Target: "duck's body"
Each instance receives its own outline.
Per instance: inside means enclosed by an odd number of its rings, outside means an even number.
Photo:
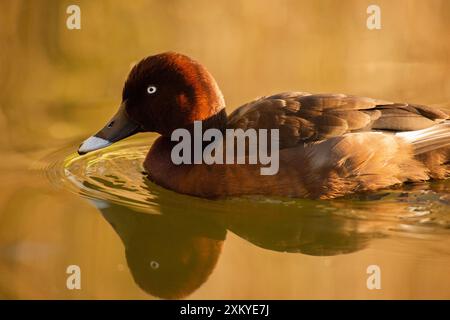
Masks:
[[[258,129],[280,129],[279,172],[275,175],[261,175],[258,165],[219,164],[211,165],[173,165],[171,161],[171,151],[175,143],[166,137],[161,137],[154,143],[147,156],[144,165],[151,179],[158,184],[181,193],[210,198],[245,195],[263,195],[320,198],[331,198],[357,192],[376,190],[405,182],[423,181],[432,178],[445,178],[449,172],[450,149],[444,148],[415,156],[415,146],[396,134],[429,128],[439,124],[450,127],[444,121],[448,116],[439,110],[423,106],[389,103],[368,98],[331,94],[312,95],[293,92],[262,98],[236,109],[227,119],[227,128]]]
[[[224,101],[217,85],[211,75],[199,64],[185,56],[173,53],[166,53],[145,59],[133,69],[125,85],[122,107],[111,123],[118,127],[107,126],[93,138],[80,147],[80,153],[98,148],[98,138],[106,145],[138,131],[156,131],[162,135],[152,146],[144,163],[150,179],[162,186],[177,192],[202,197],[213,198],[246,195],[263,195],[320,198],[332,198],[357,192],[372,191],[402,183],[445,178],[450,174],[450,123],[448,114],[438,109],[419,105],[392,103],[375,99],[337,94],[312,94],[296,92],[283,93],[259,99],[242,106],[226,117]],[[274,175],[260,175],[260,165],[250,164],[174,164],[170,155],[175,143],[171,141],[170,135],[176,128],[190,128],[195,120],[203,121],[207,128],[227,129],[279,129],[279,172]],[[143,93],[147,90],[152,96],[151,87],[161,92],[159,97],[147,102]]]

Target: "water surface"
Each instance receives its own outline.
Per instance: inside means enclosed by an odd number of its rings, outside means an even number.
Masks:
[[[431,269],[449,268],[450,220],[450,180],[404,186],[399,188],[327,201],[282,198],[250,197],[219,200],[206,200],[177,194],[158,186],[147,180],[142,164],[152,138],[142,136],[81,157],[75,154],[60,158],[65,151],[56,152],[43,161],[49,163],[45,171],[52,184],[84,197],[118,236],[125,261],[124,266],[131,275],[136,285],[150,295],[165,298],[179,298],[199,294],[216,278],[215,274],[226,266],[229,279],[238,283],[244,279],[248,283],[239,290],[250,290],[267,282],[288,280],[283,270],[289,270],[293,286],[307,287],[313,285],[310,280],[298,280],[296,273],[304,274],[305,270],[302,260],[311,260],[321,272],[309,270],[321,281],[339,270],[334,261],[339,261],[351,270],[336,274],[333,282],[348,275],[357,279],[347,280],[354,285],[365,286],[366,268],[371,264],[379,265],[383,273],[383,284],[389,287],[389,277],[403,276],[403,270],[399,275],[393,272],[394,264],[405,264],[411,256],[418,257],[422,262],[435,264]],[[276,293],[266,290],[250,297],[293,298],[285,293]],[[238,260],[246,260],[248,265],[238,267]],[[203,297],[208,297],[211,292],[210,288]],[[230,251],[238,256],[230,258]],[[366,255],[371,256],[370,260],[363,260]]]

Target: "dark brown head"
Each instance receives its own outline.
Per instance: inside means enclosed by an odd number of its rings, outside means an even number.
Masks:
[[[168,52],[145,58],[133,67],[126,81],[123,89],[121,106],[115,116],[109,121],[105,127],[96,134],[83,142],[78,151],[81,154],[108,146],[112,143],[120,140],[138,132],[156,132],[168,137],[175,129],[188,127],[195,121],[210,119],[223,111],[225,104],[222,94],[216,82],[209,72],[199,63],[184,55],[172,52]]]

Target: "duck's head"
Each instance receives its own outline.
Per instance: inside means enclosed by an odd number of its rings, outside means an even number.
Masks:
[[[91,151],[103,148],[117,141],[121,140],[138,132],[156,132],[164,136],[170,136],[173,131],[178,128],[188,128],[196,121],[203,121],[217,118],[221,118],[215,121],[223,121],[225,103],[221,92],[216,82],[209,72],[199,63],[184,55],[170,52],[147,57],[132,68],[123,88],[122,101],[118,111],[102,130],[84,141],[77,150],[80,155]]]

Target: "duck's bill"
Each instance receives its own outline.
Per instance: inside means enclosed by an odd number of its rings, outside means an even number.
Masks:
[[[79,147],[78,152],[81,155],[85,154],[92,151],[104,148],[116,142],[132,135],[140,131],[140,126],[136,123],[129,119],[126,113],[123,104],[117,112],[113,117],[107,124],[107,125],[94,135],[85,140]]]

